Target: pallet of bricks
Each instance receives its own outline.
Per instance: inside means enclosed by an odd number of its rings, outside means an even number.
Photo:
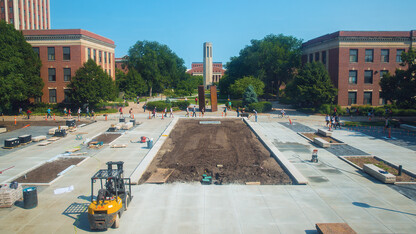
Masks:
[[[20,184],[0,184],[1,188],[0,189],[0,208],[7,208],[12,207],[15,202],[21,199],[22,199],[23,194],[22,187]]]

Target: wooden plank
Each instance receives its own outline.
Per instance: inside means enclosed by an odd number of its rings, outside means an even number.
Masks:
[[[174,169],[157,168],[157,171],[151,175],[149,179],[145,182],[147,183],[151,183],[160,184],[165,183],[172,173],[173,173]]]
[[[346,223],[317,223],[316,226],[318,233],[325,234],[356,234],[356,232]]]
[[[80,148],[75,148],[71,149],[64,151],[68,153],[72,153],[76,152],[80,150]]]
[[[52,137],[47,140],[49,141],[53,141],[51,142],[59,140],[61,138],[57,137]]]
[[[48,141],[47,142],[43,142],[38,144],[38,146],[45,146],[50,144],[53,142]]]
[[[247,182],[244,184],[249,185],[261,185],[261,182]]]
[[[112,148],[125,148],[128,146],[125,144],[115,144],[110,146]]]

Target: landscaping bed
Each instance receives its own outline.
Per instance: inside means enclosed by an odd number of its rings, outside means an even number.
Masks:
[[[122,135],[123,134],[117,133],[104,133],[94,138],[91,142],[103,142],[103,144],[108,144],[110,143]]]
[[[342,143],[342,142],[337,140],[334,138],[321,135],[317,133],[303,133],[301,134],[308,138],[312,141],[314,141],[315,138],[320,138],[328,142],[329,143]]]
[[[416,182],[416,178],[411,175],[407,174],[403,169],[402,171],[402,175],[398,177],[398,171],[397,169],[374,157],[370,156],[368,157],[343,157],[347,160],[353,163],[358,166],[358,167],[363,168],[364,164],[373,164],[381,169],[386,171],[396,176],[396,181],[399,182]]]
[[[293,182],[268,151],[257,138],[247,125],[241,119],[210,119],[210,121],[220,121],[220,124],[200,124],[198,120],[188,120],[182,119],[176,125],[152,162],[138,183],[144,183],[158,168],[175,169],[166,182],[194,182],[201,181],[203,174],[212,175],[214,181],[220,184],[228,184],[232,183],[243,184],[250,182],[259,182],[259,184],[290,184]]]
[[[80,162],[86,158],[59,158],[53,161],[49,162],[48,162],[37,168],[27,173],[26,174],[26,179],[24,175],[20,177],[16,180],[18,183],[48,183],[52,181],[59,176],[57,174],[63,171],[70,166],[78,164]]]

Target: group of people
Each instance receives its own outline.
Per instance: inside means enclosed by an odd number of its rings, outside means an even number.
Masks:
[[[157,109],[155,106],[152,112],[152,118],[156,118],[157,116]],[[165,106],[165,108],[162,114],[162,118],[164,115],[164,117],[168,117],[167,115],[168,111],[168,110]],[[175,117],[174,116],[173,113],[173,109],[171,106],[169,111],[170,113],[169,117],[171,118]]]
[[[192,111],[192,117],[197,117],[196,110],[196,106],[193,106]],[[186,113],[185,115],[186,117],[190,117],[190,111],[188,106],[186,109]],[[205,108],[204,107],[200,110],[201,112],[202,117],[204,117],[205,112]]]
[[[338,127],[340,130],[341,128],[341,127],[339,115],[335,114],[337,113],[335,111],[334,113],[331,117],[328,113],[325,118],[326,124],[326,126],[330,129],[336,129]]]

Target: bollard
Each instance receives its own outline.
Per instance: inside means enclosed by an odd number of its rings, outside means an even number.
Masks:
[[[402,165],[399,165],[398,172],[398,176],[401,176],[402,174]]]
[[[149,110],[149,119],[151,119],[151,112]]]
[[[164,111],[162,111],[162,121],[164,118]]]
[[[17,123],[16,119],[17,117],[15,115],[14,121],[14,125],[18,124]]]
[[[105,115],[105,121],[107,121],[107,115]]]

